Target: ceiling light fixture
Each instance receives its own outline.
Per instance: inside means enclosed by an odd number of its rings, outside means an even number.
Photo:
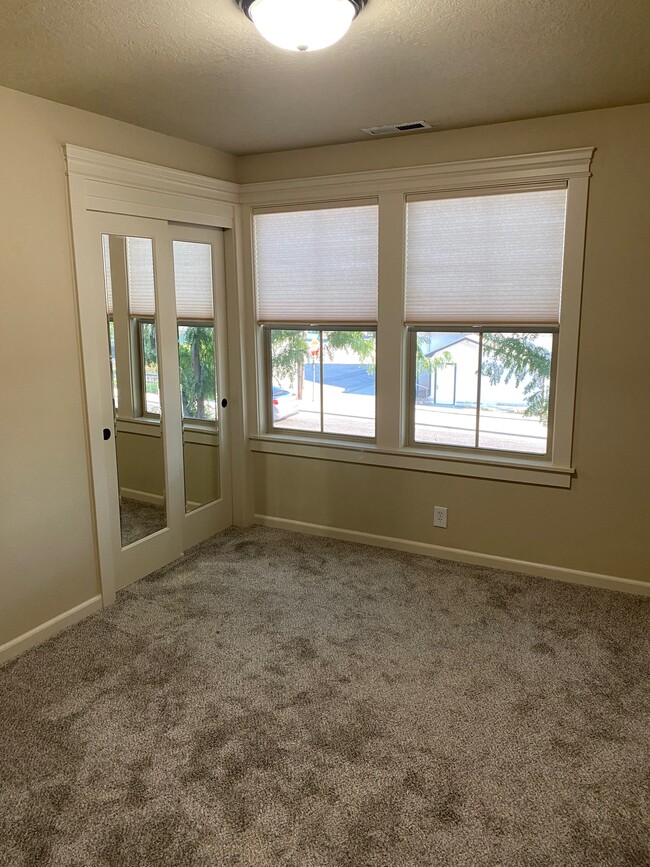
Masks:
[[[237,4],[253,22],[261,35],[271,43],[281,48],[296,51],[311,51],[321,49],[332,45],[344,36],[354,19],[369,0],[236,0]]]

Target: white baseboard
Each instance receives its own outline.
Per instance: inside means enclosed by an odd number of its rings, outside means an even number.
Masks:
[[[165,501],[164,495],[162,495],[126,488],[120,488],[120,496],[128,499],[163,506]]]
[[[255,523],[263,526],[354,542],[429,556],[437,558],[484,566],[593,587],[601,588],[645,596],[650,596],[650,583],[608,575],[577,570],[435,545],[433,544],[374,534],[264,515],[255,515]]]
[[[0,665],[10,660],[51,637],[59,632],[98,611],[102,608],[102,597],[98,595],[78,605],[0,646]]]

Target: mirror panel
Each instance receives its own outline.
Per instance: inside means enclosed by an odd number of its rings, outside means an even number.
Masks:
[[[173,245],[174,276],[176,299],[179,365],[183,427],[183,449],[186,513],[220,499],[220,454],[216,332],[214,315],[212,247],[207,243],[174,240]]]
[[[125,547],[165,528],[167,524],[161,397],[159,386],[155,280],[152,239],[117,235],[102,235],[102,243],[110,356],[110,370],[115,422],[114,427],[119,493],[121,545]]]

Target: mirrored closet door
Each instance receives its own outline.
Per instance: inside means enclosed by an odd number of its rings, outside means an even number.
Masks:
[[[90,221],[92,246],[100,280],[101,312],[104,334],[101,351],[105,353],[104,363],[99,365],[104,415],[102,466],[92,470],[105,473],[106,502],[96,503],[100,546],[111,550],[101,558],[104,565],[110,558],[116,590],[178,558],[184,550],[232,523],[230,468],[228,461],[224,258],[223,231],[172,225],[162,221],[95,213]]]
[[[172,239],[172,248],[182,423],[182,444],[185,515],[183,537],[185,548],[207,537],[211,528],[228,526],[232,519],[230,472],[224,462],[229,450],[227,421],[228,415],[225,287],[224,280],[225,269],[223,231],[175,226],[169,228]]]

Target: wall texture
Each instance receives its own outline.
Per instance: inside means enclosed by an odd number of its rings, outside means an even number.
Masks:
[[[0,348],[2,359],[0,433],[0,478],[2,517],[0,528],[0,645],[98,594],[82,399],[82,385],[64,162],[61,146],[65,142],[232,181],[235,175],[235,157],[0,87],[0,290],[2,297]]]
[[[228,180],[253,181],[419,164],[592,145],[596,146],[588,228],[574,459],[579,474],[570,491],[273,456],[255,458],[257,513],[392,536],[650,581],[644,538],[650,518],[647,496],[649,404],[639,398],[640,383],[645,387],[648,363],[646,323],[650,318],[649,167],[650,106],[630,107],[472,129],[270,155],[238,158],[0,87],[0,261],[2,385],[0,477],[2,512],[0,528],[0,646],[98,594],[85,434],[81,370],[62,144],[66,142]],[[449,530],[432,529],[433,503],[449,506]]]
[[[650,519],[648,435],[650,428],[650,403],[643,398],[649,363],[646,323],[650,318],[650,157],[650,105],[567,115],[491,126],[268,155],[239,158],[239,181],[248,182],[366,170],[588,146],[596,147],[590,191],[573,461],[578,473],[571,491],[287,457],[255,455],[256,511],[261,514],[458,548],[481,553],[650,582],[650,571],[646,537]],[[433,529],[433,504],[449,507],[449,528]]]

